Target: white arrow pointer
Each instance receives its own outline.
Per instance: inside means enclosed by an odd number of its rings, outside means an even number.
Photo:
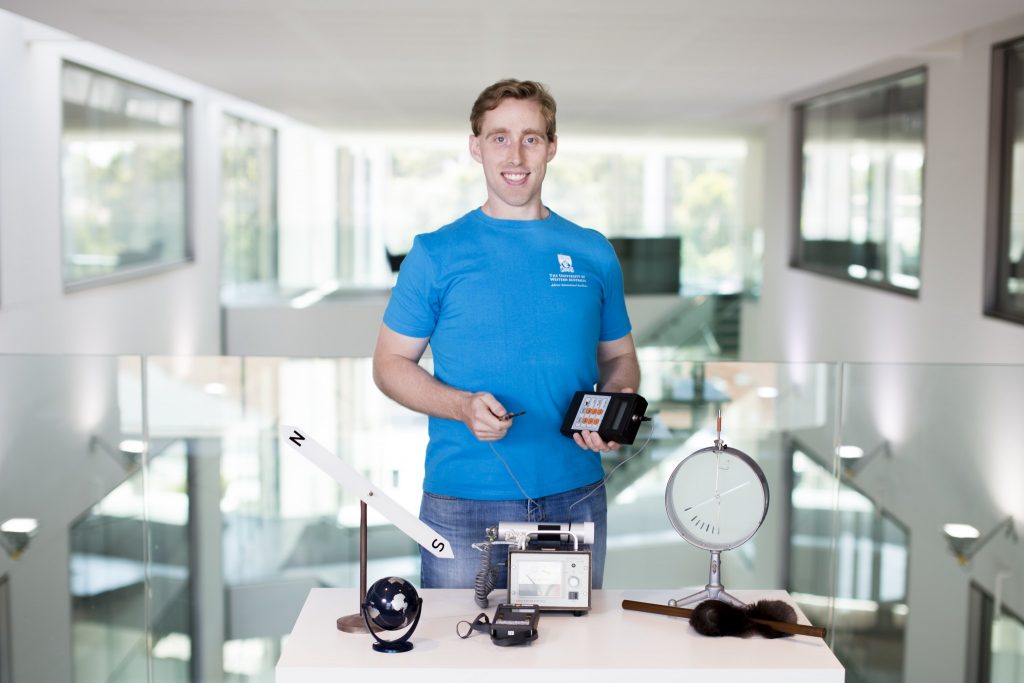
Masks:
[[[398,503],[375,486],[367,479],[301,430],[292,426],[280,425],[280,434],[283,441],[329,475],[341,486],[381,514],[393,524],[433,555],[443,559],[454,559],[454,554],[448,541]]]

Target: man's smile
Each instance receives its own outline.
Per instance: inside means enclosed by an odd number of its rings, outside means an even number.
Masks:
[[[517,171],[513,172],[502,172],[501,174],[504,179],[511,184],[520,184],[524,183],[526,178],[529,174],[526,172]]]

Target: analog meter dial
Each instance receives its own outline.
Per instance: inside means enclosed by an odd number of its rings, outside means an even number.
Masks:
[[[683,538],[694,546],[711,551],[726,551],[740,546],[754,535],[766,517],[769,501],[769,491],[763,471],[755,461],[743,452],[726,446],[719,441],[715,446],[696,451],[682,460],[672,473],[666,487],[666,509],[670,523]]]

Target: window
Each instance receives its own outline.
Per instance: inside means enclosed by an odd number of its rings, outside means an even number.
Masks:
[[[688,295],[741,292],[749,262],[747,245],[757,231],[745,223],[743,207],[748,142],[741,139],[575,139],[562,143],[544,178],[544,203],[567,219],[602,232],[618,247],[624,271],[630,270],[630,261],[656,254],[661,258],[656,272],[625,272],[627,293],[682,292]],[[339,154],[339,223],[345,256],[342,260],[342,279],[354,285],[379,284],[386,270],[383,256],[400,257],[410,249],[415,235],[437,229],[482,204],[487,197],[480,167],[469,155],[464,138],[355,139]]]
[[[734,144],[706,144],[684,155],[675,153],[668,160],[667,189],[669,234],[680,235],[683,244],[682,267],[685,277],[685,292],[689,294],[741,292],[750,282],[744,282],[746,253],[750,237],[744,229],[742,200],[744,185],[745,150]]]
[[[915,295],[920,285],[920,250],[923,200],[925,96],[926,72],[921,69],[814,98],[796,107],[799,193],[797,234],[792,264],[796,267]]]
[[[222,287],[226,290],[246,283],[271,283],[277,278],[277,197],[276,130],[226,114],[223,118],[221,140],[221,216],[223,243],[222,260]]]
[[[375,179],[379,179],[383,201],[376,207],[382,220],[388,251],[395,253],[408,252],[416,234],[435,230],[451,222],[483,202],[483,184],[476,164],[470,157],[465,144],[451,147],[405,144],[397,144],[367,155],[378,164]]]
[[[185,101],[66,61],[62,69],[63,128],[62,133],[62,185],[64,282],[69,286],[185,261],[190,258],[187,231]]]
[[[992,119],[991,128],[987,259],[987,276],[986,313],[1024,323],[1024,38],[1012,42],[996,46],[993,53]]]
[[[1024,679],[1024,619],[999,603],[996,598],[978,584],[971,582],[968,607],[968,625],[967,680],[982,683],[1018,683]],[[997,584],[1010,576],[1006,571],[996,575]]]

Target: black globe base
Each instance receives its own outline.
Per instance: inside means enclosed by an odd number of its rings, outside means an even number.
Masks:
[[[373,650],[384,653],[398,653],[407,652],[413,649],[413,643],[406,641],[402,642],[396,641],[392,642],[386,641],[379,641],[372,644]]]

